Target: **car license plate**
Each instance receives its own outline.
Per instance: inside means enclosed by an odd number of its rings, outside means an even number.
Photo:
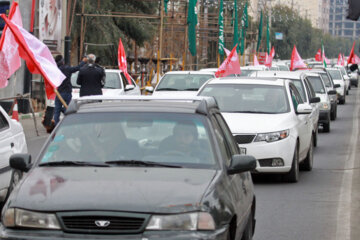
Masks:
[[[241,148],[240,146],[240,154],[242,155],[246,155],[246,148]]]

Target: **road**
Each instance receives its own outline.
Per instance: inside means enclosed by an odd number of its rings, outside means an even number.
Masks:
[[[256,225],[255,240],[309,240],[316,239],[337,240],[360,239],[360,229],[359,225],[360,219],[360,191],[359,185],[360,181],[359,160],[360,149],[358,145],[359,139],[359,117],[360,89],[353,88],[350,92],[345,105],[338,105],[338,119],[331,123],[331,133],[319,133],[318,145],[314,153],[314,169],[310,172],[301,172],[300,181],[295,184],[283,183],[275,176],[255,177],[255,191],[257,199]],[[32,122],[28,120],[23,123],[26,131],[29,151],[33,156],[37,155],[47,135],[39,123],[40,136],[36,136]]]

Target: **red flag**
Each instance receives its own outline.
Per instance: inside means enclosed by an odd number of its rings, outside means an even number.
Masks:
[[[238,55],[236,51],[237,43],[236,45],[231,52],[224,61],[219,68],[215,73],[215,76],[218,77],[223,77],[227,76],[231,74],[241,74],[239,59]]]
[[[321,49],[319,49],[316,54],[315,56],[315,60],[318,61],[320,61],[321,63],[322,59]]]
[[[337,65],[344,65],[342,64],[343,62],[343,61],[341,53],[340,52],[338,56]]]
[[[296,69],[303,68],[307,68],[306,64],[304,62],[298,52],[295,45],[294,46],[292,53],[291,60],[291,65],[290,70],[292,71]]]
[[[225,48],[224,47],[224,51],[227,57],[230,53],[230,50],[229,50]]]
[[[254,66],[256,66],[260,65],[257,58],[256,54],[254,54]]]
[[[275,51],[274,46],[273,46],[270,52],[270,55],[269,55],[271,58],[272,61],[275,56]]]
[[[129,84],[132,85],[131,79],[130,76],[127,71],[127,67],[126,54],[120,37],[119,41],[118,52],[118,65],[120,70],[122,70],[127,79]]]
[[[21,64],[21,60],[19,55],[18,46],[12,34],[10,29],[7,28],[7,25],[5,25],[0,41],[0,88],[6,87],[8,83],[8,80],[11,76],[14,73],[20,68]],[[20,26],[22,26],[22,21],[20,11],[17,2],[13,2],[9,14],[9,18],[15,23]]]
[[[20,57],[24,59],[30,72],[34,74],[41,74],[44,79],[46,94],[48,99],[54,99],[56,95],[54,89],[58,87],[66,77],[64,75],[59,69],[50,51],[46,45],[38,39],[21,27],[17,25],[7,18],[4,13],[0,15],[4,20],[11,31],[15,39],[19,46],[18,48]]]
[[[347,62],[348,64],[352,64],[355,63],[354,60],[354,52],[355,42],[354,40],[353,44],[349,57],[348,56]]]

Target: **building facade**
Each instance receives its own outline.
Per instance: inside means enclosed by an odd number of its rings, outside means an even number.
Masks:
[[[330,0],[330,4],[329,25],[329,31],[331,35],[336,36],[352,39],[356,39],[360,37],[360,22],[358,21],[356,22],[349,20],[346,19],[348,7],[348,3],[347,0]]]

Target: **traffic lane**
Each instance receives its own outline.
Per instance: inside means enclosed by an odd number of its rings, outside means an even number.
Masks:
[[[341,189],[343,188],[344,167],[349,156],[349,151],[350,137],[353,131],[352,122],[360,119],[353,119],[354,110],[356,103],[357,90],[352,90],[351,95],[347,96],[347,104],[338,106],[338,119],[331,122],[331,133],[319,133],[318,146],[314,152],[314,169],[310,172],[300,172],[300,182],[293,184],[282,183],[278,177],[266,176],[255,176],[254,180],[255,184],[255,192],[257,200],[257,209],[256,213],[257,223],[254,239],[272,239],[276,240],[283,239],[335,239],[340,222],[338,226],[338,212]]]

